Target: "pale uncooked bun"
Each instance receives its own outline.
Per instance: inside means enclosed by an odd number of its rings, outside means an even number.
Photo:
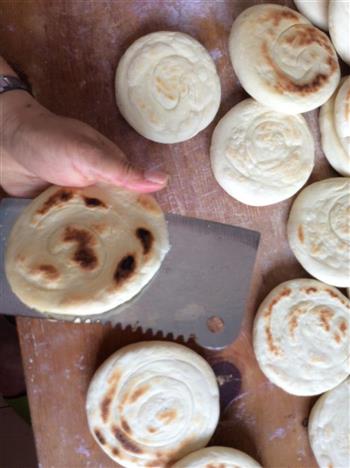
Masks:
[[[173,465],[171,468],[261,468],[261,466],[252,458],[246,454],[238,450],[231,448],[215,446],[211,446],[200,450],[190,454]]]
[[[207,50],[197,41],[189,35],[178,32],[167,32],[163,31],[149,34],[140,38],[129,47],[118,64],[116,75],[116,97],[119,110],[127,121],[138,133],[151,140],[162,143],[174,143],[188,140],[209,125],[214,118],[220,105],[221,91],[220,82],[215,65]]]
[[[349,0],[329,0],[329,14],[328,23],[330,36],[335,48],[340,56],[346,63],[350,65],[350,4]]]
[[[343,79],[339,88],[325,104],[321,108],[319,119],[322,149],[328,161],[336,171],[345,176],[350,176],[350,134],[349,130],[350,120],[350,76]]]
[[[150,341],[138,343],[124,347],[111,356],[98,370],[92,380],[88,391],[86,404],[89,427],[92,434],[103,450],[115,461],[126,467],[163,467],[206,445],[211,437],[218,423],[219,411],[219,393],[215,375],[206,361],[196,353],[184,346],[169,342]]]
[[[97,186],[78,189],[51,186],[28,205],[15,223],[8,241],[6,253],[6,274],[13,292],[28,306],[43,312],[81,316],[100,313],[111,309],[132,298],[148,283],[159,268],[163,259],[169,248],[167,229],[164,216],[159,206],[151,196],[137,194],[113,187]]]
[[[213,134],[211,146],[211,163],[213,172],[217,181],[231,196],[248,205],[261,206],[273,204],[288,198],[297,192],[305,183],[313,169],[314,161],[314,142],[306,122],[302,116],[287,115],[274,111],[252,99],[246,99],[229,111],[220,121]]]
[[[288,240],[291,248],[297,259],[308,273],[320,280],[338,287],[350,287],[350,281],[350,178],[340,177],[323,180],[315,183],[302,190],[292,205],[287,225]]]
[[[254,324],[253,338],[255,355],[261,369],[269,380],[290,394],[305,396],[319,394],[333,388],[345,379],[350,372],[350,351],[349,344],[350,336],[349,332],[350,322],[350,301],[335,288],[315,280],[307,279],[297,279],[282,283],[271,291],[259,307]]]
[[[311,412],[308,425],[309,439],[314,454],[320,468],[327,468],[331,467],[338,468],[349,468],[350,464],[350,377],[342,383],[332,390],[323,395],[318,399]]]
[[[277,111],[292,114],[297,114],[317,108],[329,99],[339,83],[340,73],[337,55],[328,37],[322,32],[316,28],[305,18],[295,11],[283,6],[271,4],[254,5],[247,9],[237,17],[233,24],[229,40],[229,51],[234,70],[243,87],[253,98]]]
[[[294,0],[294,2],[300,12],[310,20],[313,24],[322,29],[327,30],[328,28],[328,8],[329,0]]]

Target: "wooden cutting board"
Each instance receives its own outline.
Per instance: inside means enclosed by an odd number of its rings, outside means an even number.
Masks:
[[[28,75],[39,101],[56,113],[84,120],[119,144],[131,160],[142,168],[159,168],[171,174],[169,186],[156,197],[165,211],[243,226],[261,231],[262,239],[246,314],[239,339],[222,352],[207,352],[200,350],[219,371],[228,375],[219,378],[223,391],[222,397],[226,405],[212,443],[239,448],[254,457],[267,468],[316,467],[307,438],[307,419],[312,402],[309,398],[293,397],[280,390],[266,380],[257,367],[251,343],[252,318],[260,301],[274,286],[288,279],[308,276],[297,263],[288,246],[286,236],[286,222],[291,200],[269,207],[260,208],[248,207],[232,199],[217,185],[210,170],[208,149],[212,132],[219,119],[234,105],[246,96],[234,74],[228,55],[228,37],[233,19],[255,1],[213,0],[58,0],[2,0],[0,4],[0,41],[2,53]],[[106,357],[125,344],[155,337],[138,331],[114,329],[97,325],[68,324],[20,318],[18,325],[40,466],[45,468],[112,467],[116,466],[99,448],[89,434],[84,409],[86,389],[93,372]],[[128,46],[138,37],[157,30],[183,31],[198,39],[209,51],[215,61],[222,83],[222,105],[214,123],[190,141],[173,145],[156,144],[141,137],[122,119],[115,105],[114,92],[114,72],[119,59]],[[315,137],[317,158],[310,182],[336,175],[325,160],[319,145],[318,110],[305,115]],[[293,6],[291,0],[279,3]],[[232,363],[232,368],[219,362]]]

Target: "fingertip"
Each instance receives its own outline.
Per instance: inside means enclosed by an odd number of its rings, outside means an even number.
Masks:
[[[163,187],[167,184],[169,177],[166,173],[161,171],[155,170],[149,170],[144,173],[144,178],[149,182],[157,184]]]
[[[128,189],[133,191],[137,191],[143,193],[149,193],[158,191],[163,189],[167,185],[169,177],[166,173],[159,171],[153,170],[149,170],[142,174],[138,173],[137,176],[134,171],[134,177],[130,177],[123,180],[122,186]]]
[[[133,191],[144,193],[149,193],[158,191],[164,188],[167,184],[169,177],[166,173],[156,170],[150,170],[143,172],[134,167],[128,163],[124,163],[121,165],[119,161],[118,164],[108,170],[104,166],[103,170],[94,168],[94,173],[96,181],[102,181],[108,183]]]
[[[127,181],[127,182],[123,184],[123,187],[130,190],[135,191],[142,193],[150,193],[158,191],[163,189],[166,185],[166,180],[164,183],[160,183],[152,182],[148,180],[144,179],[145,180],[135,181]]]

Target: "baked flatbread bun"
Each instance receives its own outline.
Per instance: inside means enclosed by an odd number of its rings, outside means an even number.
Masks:
[[[304,17],[295,11],[283,6],[271,4],[254,5],[247,9],[237,17],[233,24],[229,40],[229,51],[234,70],[243,87],[253,98],[277,111],[292,114],[297,114],[317,108],[329,99],[339,83],[340,75],[338,60],[336,53],[327,35],[316,28]]]
[[[345,176],[350,176],[350,133],[349,129],[350,125],[350,75],[342,80],[338,90],[332,96],[321,108],[319,119],[322,149],[328,161],[336,171]]]
[[[349,332],[350,322],[350,301],[335,288],[315,280],[307,279],[297,279],[282,283],[271,291],[259,307],[254,324],[253,338],[255,355],[261,369],[269,380],[290,394],[305,396],[319,394],[333,388],[345,379],[350,374],[350,336]]]
[[[160,207],[151,196],[137,194],[113,187],[99,186],[76,189],[52,186],[36,198],[20,215],[13,228],[7,245],[5,265],[7,278],[13,291],[23,303],[32,308],[45,312],[82,316],[104,312],[113,308],[132,298],[148,283],[159,268],[163,259],[169,248],[166,223]]]
[[[150,341],[126,346],[111,356],[97,371],[92,380],[88,391],[86,404],[88,421],[91,432],[99,445],[112,459],[126,467],[163,467],[206,445],[215,430],[219,415],[219,396],[218,387],[214,373],[206,361],[196,353],[184,346],[169,342]]]
[[[298,115],[289,115],[276,112],[252,99],[246,99],[229,111],[220,121],[213,134],[211,146],[211,163],[214,176],[223,189],[236,199],[248,205],[261,206],[273,204],[288,198],[297,192],[305,183],[313,169],[314,161],[314,145],[313,138],[303,117]]]
[[[200,450],[190,454],[173,465],[172,468],[261,468],[259,464],[256,461],[246,454],[238,450],[231,448],[215,446],[211,446]]]
[[[334,110],[334,117],[336,130],[341,142],[341,143],[350,159],[350,76],[347,76],[341,85],[339,90],[336,95],[335,99]],[[349,27],[350,29],[350,22]]]
[[[315,25],[320,28],[326,30],[328,29],[328,8],[329,0],[294,0],[294,2],[300,12],[306,17]]]
[[[330,36],[335,48],[340,56],[346,63],[350,65],[350,2],[347,0],[329,0],[329,16],[328,20]]]
[[[321,396],[317,401],[312,410],[310,415],[308,427],[310,443],[316,459],[320,468],[327,468],[331,467],[338,468],[348,468],[350,463],[350,377],[333,389]]]
[[[214,62],[205,48],[197,41],[189,35],[178,32],[167,32],[163,31],[149,34],[140,38],[129,47],[119,62],[116,73],[116,94],[117,104],[121,113],[128,122],[138,133],[151,140],[162,143],[174,143],[188,140],[210,124],[218,110],[221,96],[221,86]]]
[[[297,259],[308,273],[320,280],[338,287],[350,287],[350,281],[350,178],[337,177],[324,180],[314,183],[303,189],[294,202],[291,209],[287,225],[287,233],[290,246]]]

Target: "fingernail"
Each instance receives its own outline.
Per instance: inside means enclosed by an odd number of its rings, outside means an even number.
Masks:
[[[160,185],[164,185],[168,180],[169,176],[165,173],[160,171],[154,170],[148,170],[150,171],[146,171],[144,174],[145,179],[149,181]]]

